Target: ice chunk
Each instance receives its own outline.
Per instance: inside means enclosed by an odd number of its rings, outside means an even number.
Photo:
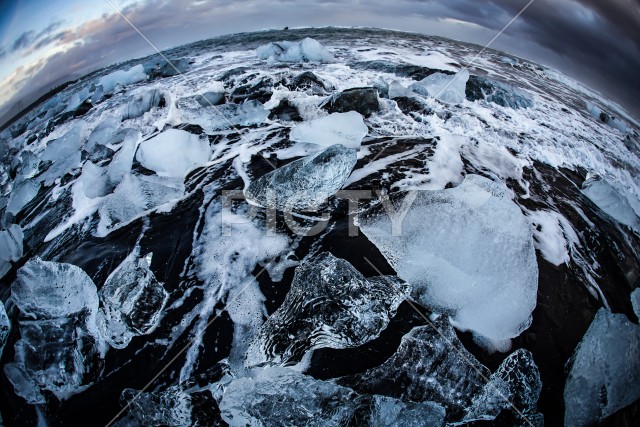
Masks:
[[[399,97],[406,97],[410,95],[410,90],[403,86],[399,81],[395,80],[389,83],[388,90],[388,98],[393,99]]]
[[[564,394],[565,410],[565,425],[569,427],[593,425],[640,398],[640,327],[632,323],[622,314],[615,314],[600,308],[569,362],[570,370],[565,386]]]
[[[18,270],[17,280],[11,286],[11,296],[20,312],[19,324],[21,339],[15,345],[15,366],[9,370],[14,374],[14,387],[22,387],[31,384],[38,389],[49,390],[61,399],[81,390],[83,386],[100,374],[96,369],[96,360],[103,351],[102,344],[96,329],[95,318],[98,307],[98,299],[96,287],[90,278],[79,268],[70,264],[43,261],[36,256]],[[17,394],[34,396],[38,393],[28,388],[23,390],[16,388]]]
[[[147,334],[153,331],[160,321],[164,307],[168,298],[168,294],[162,284],[158,282],[149,267],[151,254],[140,258],[137,250],[129,255],[109,276],[100,291],[100,297],[101,305],[98,317],[98,325],[103,337],[114,348],[125,348],[133,337]]]
[[[289,135],[292,141],[316,144],[323,146],[330,146],[336,144],[341,144],[350,148],[359,148],[363,139],[368,134],[368,129],[363,120],[362,116],[358,113],[354,111],[342,113],[334,113],[308,122],[304,122],[294,127]]]
[[[85,150],[91,154],[96,148],[96,146],[101,145],[103,146],[109,143],[113,136],[116,132],[118,127],[118,123],[114,118],[110,118],[105,120],[93,129],[85,143]]]
[[[128,173],[99,209],[100,219],[97,230],[97,236],[105,236],[115,228],[134,219],[141,214],[173,200],[179,199],[184,194],[184,185],[181,180],[152,176],[135,176]]]
[[[320,43],[314,39],[308,37],[298,42],[283,41],[281,42],[274,42],[258,47],[256,53],[259,58],[267,60],[271,63],[276,62],[332,62],[334,59],[333,55]]]
[[[622,195],[605,180],[595,177],[586,180],[583,184],[581,192],[585,195],[604,212],[611,216],[613,219],[634,229],[640,232],[640,219],[627,199]]]
[[[264,175],[249,185],[245,191],[245,195],[248,201],[263,206],[267,206],[283,210],[290,209],[298,211],[317,209],[344,184],[357,161],[356,151],[341,145],[333,145],[319,153],[297,160]]]
[[[637,318],[640,320],[640,288],[636,288],[631,294],[631,298],[632,306]]]
[[[467,410],[464,418],[466,421],[494,419],[501,411],[508,411],[510,419],[509,425],[518,426],[543,426],[543,416],[537,412],[537,405],[542,386],[538,369],[530,352],[524,349],[518,349],[506,358],[491,376],[481,392],[475,396],[472,405]]]
[[[202,97],[195,96],[180,99],[177,104],[182,122],[201,126],[206,133],[212,133],[217,130],[231,128],[235,126],[249,126],[262,124],[268,117],[270,112],[257,100],[249,100],[241,104],[226,104],[218,106],[201,106]]]
[[[449,314],[458,329],[473,331],[480,344],[492,349],[508,350],[509,339],[517,336],[530,325],[532,311],[536,306],[538,271],[530,224],[510,197],[505,186],[478,175],[468,175],[459,187],[438,191],[419,191],[411,193],[404,202],[407,209],[396,215],[392,222],[385,213],[361,220],[361,228],[365,234],[378,248],[395,269],[399,276],[413,286],[412,295],[419,302],[435,310]]]
[[[47,186],[52,184],[55,179],[63,176],[81,165],[81,152],[83,125],[78,125],[72,129],[61,137],[48,143],[46,148],[41,155],[41,160],[54,162],[48,169],[48,170],[37,178],[39,181],[44,182]]]
[[[1,357],[5,345],[7,341],[10,330],[11,324],[6,312],[4,304],[0,301],[0,357]]]
[[[529,108],[533,107],[533,101],[530,96],[523,91],[512,87],[504,83],[496,81],[491,81],[492,91],[485,94],[486,100],[504,107],[509,107],[514,109],[523,108]]]
[[[16,215],[32,200],[35,198],[39,191],[41,186],[40,182],[31,180],[26,180],[17,185],[12,191],[7,205],[6,212],[11,214]]]
[[[172,386],[162,392],[146,392],[140,393],[138,390],[128,389],[123,390],[121,397],[122,405],[129,405],[129,413],[132,419],[136,421],[135,425],[154,426],[165,425],[179,427],[189,427],[193,425],[192,418],[192,409],[191,396],[183,391],[177,386]]]
[[[83,166],[81,175],[78,179],[77,183],[82,186],[82,190],[85,196],[91,199],[104,196],[109,193],[109,186],[105,169],[95,165],[91,161],[87,161]]]
[[[96,86],[102,86],[102,90],[104,94],[112,92],[116,85],[124,86],[139,82],[147,79],[147,76],[144,72],[144,68],[142,64],[139,64],[128,69],[127,71],[123,70],[118,70],[101,77],[96,84]]]
[[[23,178],[31,178],[36,175],[39,170],[39,166],[40,162],[38,156],[30,151],[25,150],[21,154],[21,164],[17,174]]]
[[[11,269],[11,262],[16,262],[23,256],[23,241],[24,235],[20,226],[16,224],[12,224],[7,230],[0,231],[0,279]]]
[[[134,156],[140,140],[141,136],[140,132],[136,130],[130,129],[125,132],[123,141],[121,146],[114,156],[107,169],[107,175],[109,179],[109,183],[112,187],[118,185],[122,180],[131,170]]]
[[[428,326],[416,327],[403,337],[400,345],[394,354],[383,364],[359,374],[343,377],[337,380],[338,384],[351,388],[360,393],[385,395],[416,402],[434,402],[444,407],[449,421],[461,420],[466,409],[471,405],[473,397],[480,393],[490,373],[489,369],[480,363],[462,346],[453,329],[445,317],[442,316]]]
[[[419,425],[442,426],[444,417],[444,408],[432,403],[407,403],[388,397],[359,395],[352,390],[329,381],[318,380],[289,369],[273,367],[256,371],[254,378],[242,378],[234,380],[227,387],[219,404],[222,417],[230,426],[262,425],[295,426],[323,426],[352,425],[348,422],[360,421],[356,425],[384,426],[399,425]]]
[[[153,108],[164,105],[165,101],[162,92],[157,89],[153,89],[147,91],[130,101],[127,105],[122,117],[123,120],[125,120],[139,117]]]
[[[466,84],[469,78],[469,74],[468,70],[464,69],[454,75],[450,75],[442,73],[434,73],[414,84],[410,87],[414,92],[433,97],[445,103],[462,103],[465,99],[465,92]]]
[[[148,140],[142,142],[139,147],[136,158],[145,168],[155,171],[159,176],[182,178],[189,169],[207,162],[212,154],[208,139],[194,135],[182,130],[174,129],[169,129]]]
[[[409,286],[399,281],[394,277],[379,277],[367,279],[348,262],[325,252],[297,267],[291,288],[280,308],[263,324],[258,335],[251,345],[247,354],[246,365],[253,366],[268,363],[287,364],[299,362],[307,351],[319,348],[346,348],[359,346],[379,336],[380,332],[385,329],[400,303],[408,296]]]

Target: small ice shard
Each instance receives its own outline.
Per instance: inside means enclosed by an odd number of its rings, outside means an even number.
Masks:
[[[361,114],[365,117],[369,117],[373,113],[379,110],[378,90],[373,87],[360,87],[347,89],[330,97],[324,107],[331,113],[342,113],[350,111],[355,111]]]
[[[343,113],[334,113],[308,122],[304,122],[296,126],[291,130],[290,137],[291,141],[317,144],[323,146],[330,146],[336,144],[341,144],[350,148],[359,148],[363,139],[368,133],[368,129],[361,116],[356,110]]]
[[[367,279],[348,262],[325,252],[297,267],[290,290],[283,303],[265,322],[249,348],[245,365],[250,366],[272,363],[285,365],[299,362],[308,351],[320,348],[349,348],[358,346],[377,338],[381,331],[385,329],[402,301],[408,296],[409,286],[392,276],[384,276]]]
[[[207,138],[202,138],[185,131],[176,129],[169,129],[141,143],[135,158],[146,168],[154,171],[160,176],[166,177],[183,178],[187,171],[196,166],[206,163],[210,158],[212,151]]]
[[[12,191],[7,205],[6,212],[11,214],[16,215],[32,200],[35,198],[39,191],[41,186],[40,182],[33,180],[26,180],[17,185]]]
[[[415,92],[433,97],[445,103],[462,103],[465,99],[465,90],[467,81],[469,78],[469,74],[468,70],[464,69],[454,75],[450,75],[442,73],[435,73],[428,76],[418,82],[413,84],[410,88]]]
[[[83,125],[77,125],[59,138],[48,142],[45,149],[40,156],[41,160],[55,162],[73,155],[79,152],[82,145],[82,139]]]
[[[529,326],[537,297],[538,269],[530,225],[518,206],[512,201],[504,185],[477,175],[468,175],[458,187],[439,191],[419,191],[408,195],[416,199],[408,205],[401,223],[396,216],[393,222],[385,213],[360,220],[362,231],[378,248],[394,268],[400,277],[412,285],[412,296],[419,302],[435,310],[449,314],[458,329],[473,331],[479,343],[491,349],[507,351],[510,338],[516,337]]]
[[[597,177],[592,177],[583,183],[581,192],[603,211],[617,221],[630,227],[640,232],[640,219],[626,197],[621,194],[605,180]]]
[[[192,418],[192,409],[191,396],[183,391],[177,386],[171,386],[167,390],[160,392],[142,392],[132,389],[124,389],[121,395],[121,401],[123,405],[127,405],[130,417],[130,421],[135,421],[135,425],[150,426],[159,426],[164,425],[176,427],[189,427],[193,425]]]
[[[23,254],[23,244],[24,234],[21,227],[17,224],[13,224],[6,230],[0,231],[0,278],[4,277],[11,268],[12,264],[11,263],[19,260]]]
[[[145,69],[148,73],[150,77],[154,78],[163,77],[169,77],[184,73],[188,70],[190,64],[188,58],[181,58],[179,59],[170,60],[170,62],[164,61],[164,59],[159,63],[145,64]]]
[[[379,394],[416,402],[434,402],[446,408],[448,422],[461,420],[466,409],[471,405],[473,399],[482,389],[491,372],[463,347],[456,335],[454,330],[443,315],[430,325],[414,328],[402,338],[400,345],[394,354],[381,365],[358,374],[339,378],[336,383],[349,387],[362,394]]]
[[[240,104],[225,104],[217,106],[202,106],[201,99],[197,96],[193,96],[179,99],[177,104],[181,122],[197,125],[201,126],[204,131],[209,134],[221,129],[225,129],[232,128],[236,126],[249,126],[262,124],[269,117],[269,110],[265,109],[259,101],[255,100],[249,100]]]
[[[297,42],[286,41],[274,42],[258,47],[256,53],[259,58],[266,60],[271,63],[276,62],[332,62],[335,58],[322,44],[315,40],[307,37],[301,41]]]
[[[537,405],[542,386],[539,371],[530,352],[524,349],[518,349],[508,356],[491,376],[481,392],[475,396],[472,405],[467,409],[464,421],[483,420],[492,420],[502,411],[507,411],[511,426],[543,426],[543,416],[537,412]]]
[[[139,82],[147,79],[147,76],[144,72],[144,68],[142,64],[139,64],[127,70],[118,70],[101,77],[96,83],[96,87],[102,86],[102,92],[105,94],[112,92],[117,85],[124,86]]]
[[[208,107],[220,105],[225,102],[225,96],[224,92],[211,92],[209,91],[195,96],[195,100],[203,107]]]
[[[79,268],[70,264],[43,261],[36,256],[18,270],[17,277],[11,288],[11,297],[20,312],[19,325],[21,338],[15,345],[15,361],[9,369],[14,375],[10,377],[19,395],[35,396],[34,390],[18,388],[31,383],[37,389],[48,390],[54,393],[59,399],[63,399],[79,391],[99,374],[98,370],[99,358],[103,351],[103,345],[96,328],[96,315],[98,308],[98,297],[96,287],[90,278]]]
[[[2,355],[3,350],[8,338],[10,330],[11,325],[10,320],[7,315],[4,304],[0,300],[0,358]]]
[[[564,394],[565,410],[565,425],[569,427],[594,425],[640,398],[640,327],[632,323],[622,314],[614,314],[601,307],[568,363],[570,370],[565,386]]]
[[[108,181],[105,169],[95,165],[91,161],[87,161],[83,166],[81,174],[77,181],[77,184],[82,186],[82,189],[85,196],[91,199],[105,196],[109,191]]]
[[[113,194],[109,195],[99,210],[100,218],[97,230],[97,236],[105,236],[120,225],[128,222],[147,211],[171,201],[179,199],[184,194],[184,185],[181,180],[159,177],[154,175],[150,176],[138,176],[127,174],[116,188]]]
[[[22,178],[31,178],[36,175],[39,170],[40,161],[37,155],[30,151],[24,150],[21,155],[21,163],[19,168],[18,173]]]
[[[165,103],[165,99],[161,91],[157,89],[153,89],[147,91],[131,100],[126,106],[122,118],[124,120],[136,118],[141,116],[155,107],[163,106]]]
[[[313,210],[318,208],[343,185],[355,165],[357,160],[356,151],[339,144],[330,147],[318,153],[292,162],[262,176],[250,184],[245,191],[245,196],[248,201],[261,206],[275,208],[281,210],[291,209],[296,211]]]
[[[134,251],[109,275],[99,294],[101,305],[98,317],[98,326],[107,343],[116,348],[125,348],[133,337],[148,334],[153,331],[160,321],[165,306],[169,295],[162,284],[158,282],[149,267],[151,254],[138,259],[138,252]]]
[[[93,129],[85,143],[84,148],[89,154],[93,153],[97,146],[104,146],[109,144],[118,127],[118,122],[112,118],[108,118],[99,124]]]
[[[404,402],[390,397],[359,395],[349,388],[340,386],[330,381],[318,380],[290,369],[272,367],[255,371],[255,376],[236,379],[230,382],[221,398],[219,404],[223,420],[231,426],[250,426],[274,425],[291,427],[296,426],[322,426],[355,425],[386,426],[399,425],[416,426],[420,425],[439,426],[443,425],[445,410],[440,406],[430,402]]]
[[[391,99],[410,96],[410,90],[403,85],[399,81],[395,80],[388,84],[388,97]]]
[[[4,372],[8,380],[10,381],[14,388],[14,392],[19,396],[25,399],[27,403],[34,404],[44,404],[46,401],[39,388],[33,379],[31,379],[23,367],[15,363],[7,363],[4,367]]]

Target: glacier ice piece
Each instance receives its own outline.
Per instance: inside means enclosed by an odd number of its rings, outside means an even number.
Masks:
[[[12,191],[7,205],[6,212],[15,215],[19,213],[29,202],[35,198],[39,191],[41,186],[40,182],[33,180],[25,180],[16,186]]]
[[[104,146],[108,144],[118,129],[118,122],[113,118],[108,118],[99,124],[93,129],[85,143],[84,148],[89,154],[93,153],[97,146]]]
[[[622,314],[614,314],[601,307],[568,363],[570,370],[565,386],[564,394],[565,410],[565,425],[569,427],[593,425],[640,398],[640,327],[632,323]]]
[[[1,357],[5,345],[7,341],[11,326],[4,304],[0,300],[0,357]]]
[[[399,82],[399,81],[395,80],[390,82],[388,86],[388,98],[393,99],[399,97],[406,97],[410,95],[411,91]]]
[[[514,109],[525,108],[531,108],[534,104],[532,98],[526,92],[521,89],[515,88],[505,83],[482,77],[474,76],[470,76],[467,83],[465,93],[468,100],[473,101],[485,99],[486,101],[494,103],[504,107],[509,107]]]
[[[344,184],[356,163],[357,159],[356,151],[338,144],[330,147],[318,153],[292,162],[282,167],[263,175],[248,186],[244,193],[248,201],[262,206],[276,208],[280,210],[291,209],[297,211],[317,209]]]
[[[17,224],[13,224],[6,230],[0,231],[0,279],[11,269],[11,262],[16,262],[23,256],[23,244],[24,234],[21,227]]]
[[[262,326],[247,353],[246,365],[251,366],[273,363],[284,365],[299,362],[307,351],[319,348],[347,348],[359,346],[378,337],[381,331],[385,329],[402,301],[408,296],[409,286],[393,276],[383,276],[367,279],[348,262],[325,252],[297,267],[290,290],[283,303]]]
[[[56,179],[61,177],[70,172],[81,165],[81,152],[83,125],[77,125],[61,137],[48,143],[47,146],[40,156],[41,160],[54,162],[45,172],[37,178],[38,181],[43,182],[48,186],[52,184]]]
[[[136,149],[141,137],[140,131],[129,129],[123,132],[124,138],[119,150],[114,155],[107,169],[107,174],[110,186],[114,187],[119,184],[122,180],[131,170]]]
[[[529,326],[537,297],[538,271],[530,224],[519,208],[511,199],[504,185],[477,175],[467,175],[459,187],[438,191],[420,191],[409,193],[408,197],[415,197],[400,222],[397,214],[393,222],[385,213],[361,219],[361,230],[378,248],[394,268],[399,276],[413,286],[412,296],[421,303],[437,311],[449,314],[456,328],[472,331],[480,344],[491,349],[507,351],[510,339],[517,336]]]
[[[634,312],[635,313],[637,318],[640,320],[640,288],[636,288],[631,294],[631,301]]]
[[[254,371],[255,376],[235,379],[226,388],[219,404],[222,417],[230,426],[262,425],[295,426],[323,426],[352,425],[357,419],[357,425],[383,426],[400,425],[416,426],[420,425],[439,426],[443,425],[445,410],[439,405],[429,402],[404,402],[390,397],[359,395],[352,390],[329,381],[318,380],[287,368],[271,367]]]
[[[480,393],[474,397],[472,404],[466,411],[464,419],[466,421],[494,419],[501,411],[508,411],[511,418],[510,425],[519,426],[543,426],[543,416],[537,412],[537,405],[542,386],[539,371],[530,352],[524,349],[518,349],[505,358],[496,371],[492,374]]]
[[[183,178],[186,172],[195,166],[206,163],[210,158],[212,151],[208,139],[197,136],[185,131],[176,129],[169,129],[141,143],[135,158],[146,168],[155,171],[159,176],[179,178]]]
[[[161,392],[144,392],[140,393],[138,390],[128,389],[123,390],[121,397],[123,405],[129,404],[128,411],[132,419],[136,421],[135,425],[154,426],[166,425],[171,426],[189,427],[193,425],[192,418],[192,409],[191,396],[182,390],[177,386],[172,386]]]
[[[266,60],[270,63],[279,62],[332,62],[334,57],[323,45],[314,39],[308,37],[298,42],[284,41],[274,42],[258,47],[256,53],[259,58]]]
[[[97,230],[97,236],[105,236],[117,227],[134,219],[141,214],[173,200],[179,199],[184,194],[184,183],[180,180],[155,176],[137,176],[127,173],[115,190],[105,201],[99,209],[100,219]]]
[[[96,327],[95,319],[98,308],[98,297],[95,285],[85,272],[75,265],[44,261],[36,256],[18,270],[17,277],[11,288],[11,297],[20,312],[19,326],[21,338],[15,345],[15,361],[12,369],[14,386],[28,388],[15,390],[20,395],[36,398],[39,390],[50,390],[61,400],[79,391],[99,374],[97,367],[99,358],[103,353],[103,345]],[[34,390],[27,387],[30,383]]]
[[[136,118],[141,116],[155,107],[159,107],[165,103],[164,97],[161,91],[157,89],[151,89],[136,97],[127,104],[121,120],[126,120]]]
[[[268,117],[270,112],[257,100],[249,100],[240,104],[225,104],[217,106],[203,106],[201,97],[196,96],[179,99],[177,103],[179,114],[182,122],[198,125],[207,133],[212,133],[217,130],[231,128],[235,126],[246,126],[263,124]]]
[[[19,176],[23,178],[31,178],[36,175],[39,170],[40,161],[37,155],[30,151],[25,150],[21,153],[20,157],[21,161],[20,167],[18,171]]]
[[[604,212],[617,221],[630,227],[640,232],[640,219],[626,197],[620,193],[604,179],[593,177],[584,181],[581,192],[586,196]]]
[[[100,78],[97,82],[95,87],[102,86],[102,93],[107,94],[113,91],[117,85],[125,86],[142,81],[147,79],[148,76],[144,73],[144,66],[141,64],[129,68],[128,70],[117,70]]]
[[[350,148],[359,148],[363,139],[368,133],[368,129],[361,116],[358,112],[352,111],[342,113],[333,113],[323,117],[299,124],[291,130],[290,137],[291,141],[317,144],[323,146],[330,146],[336,144],[341,144]]]
[[[153,331],[160,321],[165,306],[168,299],[168,294],[162,284],[158,282],[149,267],[151,254],[140,258],[136,249],[109,275],[100,291],[99,295],[101,304],[98,319],[98,326],[107,343],[116,348],[125,348],[133,337],[147,334]]]
[[[466,84],[469,78],[469,74],[468,70],[464,69],[453,75],[441,73],[434,73],[411,85],[410,87],[414,92],[433,97],[445,103],[462,103],[465,99],[465,92]]]
[[[88,198],[92,199],[105,196],[109,191],[109,185],[106,172],[108,172],[104,168],[97,166],[90,161],[86,161],[82,168],[82,172],[77,182],[82,185],[83,192]]]
[[[416,327],[403,337],[397,351],[385,362],[379,366],[358,374],[339,378],[337,383],[363,394],[379,394],[416,402],[433,402],[445,407],[448,421],[461,420],[466,409],[471,405],[473,397],[482,391],[485,381],[490,375],[490,371],[463,347],[456,335],[454,330],[444,316],[440,316],[437,320],[426,326]]]

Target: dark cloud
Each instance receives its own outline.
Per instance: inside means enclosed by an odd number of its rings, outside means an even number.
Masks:
[[[150,0],[142,3],[132,3],[123,10],[128,19],[161,49],[216,35],[272,27],[311,25],[356,25],[375,26],[427,33],[434,32],[483,45],[527,4],[528,0],[490,0],[481,3],[473,0],[397,0],[392,3],[384,0],[336,2],[332,0],[272,1],[266,4],[247,0],[204,2]],[[584,82],[621,103],[636,116],[640,116],[640,83],[636,75],[640,66],[640,4],[635,0],[536,0],[492,46],[548,65]],[[35,81],[44,86],[65,76],[89,71],[105,65],[153,53],[153,49],[118,14],[110,13],[72,29],[60,30],[60,23],[55,23],[37,33],[25,32],[9,47],[33,51],[49,46],[65,46],[65,51],[13,74],[12,80],[1,85],[2,90],[9,84],[25,93],[34,89]],[[451,24],[451,29],[460,33],[442,32],[447,18],[476,24],[467,28]]]

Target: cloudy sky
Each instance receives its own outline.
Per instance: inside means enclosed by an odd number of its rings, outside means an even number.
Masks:
[[[113,63],[150,54],[155,52],[142,38],[113,8],[121,10],[138,29],[159,48],[163,49],[217,35],[270,28],[335,25],[346,26],[372,26],[439,35],[484,45],[527,4],[530,0],[489,0],[481,2],[474,0],[372,0],[282,0],[272,1],[228,0],[149,0],[141,1],[119,0],[34,0],[10,1],[0,0],[0,116],[20,99],[26,100],[38,90]],[[522,14],[491,46],[552,67],[583,82],[620,103],[637,118],[640,114],[640,0],[535,0]]]

